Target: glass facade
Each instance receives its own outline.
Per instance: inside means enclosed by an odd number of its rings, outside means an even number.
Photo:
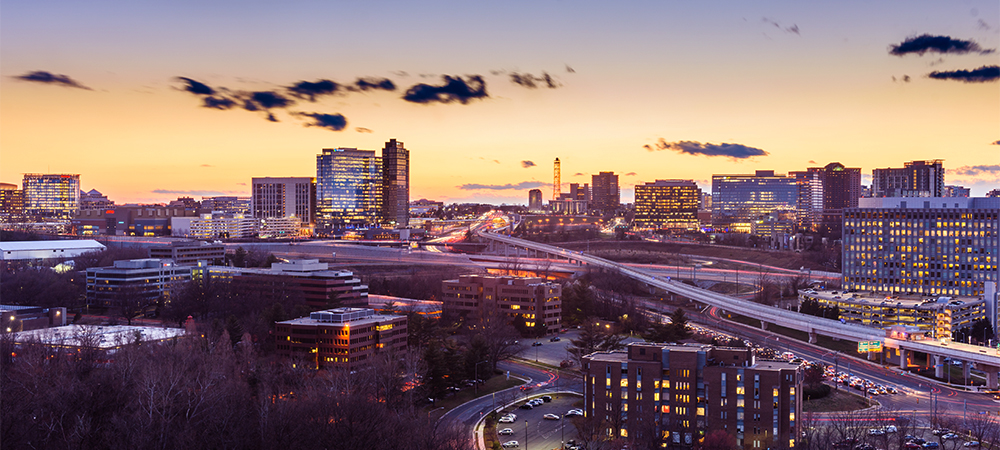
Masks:
[[[375,225],[379,223],[382,198],[382,159],[375,156],[375,152],[353,148],[323,149],[323,153],[317,156],[317,222],[321,228],[349,228],[355,226]]]
[[[80,200],[80,174],[25,174],[23,179],[24,201],[25,214],[52,218],[70,218],[79,210]]]
[[[773,171],[757,171],[755,175],[712,175],[712,197],[713,205],[712,218],[713,226],[719,229],[747,233],[751,232],[751,224],[754,219],[761,218],[774,213],[795,215],[798,198],[798,187],[794,176],[776,176]]]
[[[649,228],[696,229],[698,225],[697,213],[701,197],[701,190],[692,180],[658,180],[654,182],[635,186],[635,222],[638,227]]]
[[[409,154],[402,142],[391,139],[382,150],[383,204],[383,222],[387,224],[393,224],[398,227],[404,227],[408,226],[409,206]]]

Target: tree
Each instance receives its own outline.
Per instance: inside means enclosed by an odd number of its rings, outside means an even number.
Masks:
[[[570,345],[566,347],[567,352],[574,358],[579,367],[583,367],[583,357],[597,351],[610,351],[623,349],[625,347],[622,343],[625,337],[614,333],[607,327],[601,326],[595,319],[589,319],[581,327],[581,332],[578,338],[570,340]]]
[[[706,435],[702,444],[702,450],[729,450],[737,448],[737,441],[735,437],[725,430],[721,429],[717,429],[710,432]]]
[[[472,333],[482,337],[488,352],[492,370],[496,371],[499,362],[510,358],[521,352],[526,347],[518,342],[518,331],[511,325],[509,317],[498,309],[487,306],[481,307],[472,314],[470,327]]]

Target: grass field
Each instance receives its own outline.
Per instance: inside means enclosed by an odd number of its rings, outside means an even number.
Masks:
[[[867,400],[850,392],[849,390],[841,388],[840,390],[831,391],[830,395],[820,399],[803,401],[803,408],[805,412],[826,412],[849,411],[867,408],[869,405]]]
[[[475,389],[468,387],[447,398],[437,400],[433,406],[429,406],[425,408],[431,418],[435,420],[439,418],[446,412],[466,402],[485,395],[505,389],[523,384],[522,380],[512,377],[508,380],[506,376],[502,375],[496,375],[488,380],[479,387],[477,396]]]

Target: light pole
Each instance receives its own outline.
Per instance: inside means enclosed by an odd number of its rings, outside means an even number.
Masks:
[[[478,386],[479,382],[478,373],[478,366],[483,363],[487,363],[488,361],[489,360],[484,360],[477,363],[476,362],[475,369],[475,381],[474,379],[475,393],[478,398]]]
[[[528,448],[528,422],[526,418],[524,422],[525,424],[525,450],[529,449]]]
[[[560,428],[561,432],[561,450],[565,450],[564,430],[565,430],[564,420],[565,414],[561,414],[560,417],[561,424]]]

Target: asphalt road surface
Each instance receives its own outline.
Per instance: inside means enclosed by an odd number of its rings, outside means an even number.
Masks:
[[[498,436],[501,443],[513,440],[518,441],[518,449],[560,449],[561,443],[577,437],[577,431],[569,419],[564,417],[565,413],[574,407],[574,403],[579,401],[581,397],[573,395],[556,395],[552,402],[545,403],[531,410],[515,408],[510,411],[517,415],[515,423],[509,424],[498,424],[497,431],[507,428],[512,429],[513,434],[509,436]],[[554,414],[559,416],[560,420],[549,420],[542,417],[547,414]]]

